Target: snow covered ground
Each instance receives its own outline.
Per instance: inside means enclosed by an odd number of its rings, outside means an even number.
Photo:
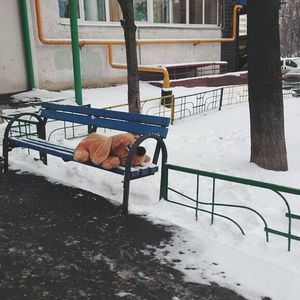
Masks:
[[[162,201],[158,201],[159,185],[159,175],[132,182],[129,207],[130,213],[143,215],[155,223],[176,225],[173,243],[162,249],[157,249],[157,256],[164,262],[169,261],[186,275],[186,280],[205,283],[215,282],[236,291],[248,299],[260,299],[264,295],[276,300],[299,300],[300,290],[300,243],[292,240],[292,252],[287,252],[287,238],[270,235],[270,242],[266,243],[263,222],[251,212],[235,208],[216,208],[216,212],[222,213],[238,222],[245,231],[245,236],[231,223],[216,216],[214,225],[210,225],[210,216],[200,213],[197,222],[193,210]],[[285,100],[285,123],[289,168],[289,172],[276,172],[264,170],[249,162],[250,150],[248,103],[223,107],[223,111],[214,111],[177,121],[170,128],[169,135],[166,141],[169,155],[168,162],[172,164],[299,188],[300,168],[300,138],[297,132],[300,121],[300,98],[290,98]],[[49,157],[48,167],[32,159],[25,150],[17,149],[10,153],[12,168],[44,175],[54,182],[60,182],[87,190],[105,197],[119,205],[122,200],[122,184],[119,176],[74,163],[63,163],[59,158]],[[264,216],[269,227],[286,232],[288,221],[285,215],[287,211],[283,201],[274,193],[261,189],[217,180],[216,202],[250,206]],[[102,107],[127,102],[127,85],[107,88],[83,90],[84,104],[90,104],[94,107]],[[194,198],[196,190],[196,176],[174,172],[170,172],[170,186]],[[20,96],[30,98],[37,94],[50,100],[67,99],[60,103],[72,103],[73,92],[69,91],[53,94],[37,90]],[[202,201],[211,202],[211,180],[200,178],[200,196]],[[160,89],[141,82],[141,98],[146,99],[160,96]],[[68,145],[75,146],[80,140],[64,140],[62,131],[57,131],[51,136],[51,141]],[[290,204],[293,214],[300,214],[300,197],[285,194]],[[178,87],[173,89],[175,96],[191,94],[205,90],[204,88],[184,88]],[[295,219],[292,223],[292,233],[300,237],[300,221]],[[153,148],[148,141],[145,146],[151,155]],[[178,195],[170,193],[170,198],[183,201]],[[0,124],[0,137],[2,135],[6,124]],[[58,125],[51,123],[51,130]]]

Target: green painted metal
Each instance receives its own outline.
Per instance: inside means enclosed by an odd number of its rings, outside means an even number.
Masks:
[[[292,218],[290,217],[291,211],[288,201],[286,199],[279,191],[273,190],[274,192],[278,194],[285,203],[287,207],[288,211],[288,221],[289,219],[288,228],[288,234],[291,235]],[[291,240],[292,239],[288,238],[288,248],[289,252],[291,248]]]
[[[293,235],[285,233],[281,231],[275,230],[270,228],[266,228],[265,230],[276,235],[279,235],[285,237],[289,239],[291,239],[295,240],[300,241],[300,237]],[[290,252],[290,249],[289,250]]]
[[[214,217],[215,201],[215,178],[213,178],[213,183],[212,198],[212,204],[211,219],[211,225],[213,225],[214,221]]]
[[[168,168],[166,168],[166,164],[163,164],[161,168],[161,175],[160,192],[160,199],[164,199],[167,200],[168,198]]]
[[[219,112],[222,108],[223,102],[224,88],[221,89],[220,101],[219,108]]]
[[[181,119],[213,110],[221,110],[222,105],[223,101],[223,97],[224,93],[223,92],[224,88],[220,88],[211,90],[199,93],[182,96],[174,98],[174,119]]]
[[[236,225],[240,230],[243,235],[245,235],[244,231],[238,223],[232,219],[226,216],[216,213],[213,214],[216,216],[220,216],[218,217],[224,218],[230,221]],[[167,202],[168,202],[179,205],[185,207],[190,208],[195,210],[197,209],[193,206],[184,204],[174,201],[168,199]],[[169,190],[174,192],[184,197],[188,197],[182,193],[179,192],[171,188],[169,188]],[[204,212],[210,214],[211,214],[211,211],[210,211],[203,209],[198,208],[198,211]],[[193,198],[192,200],[194,201]]]
[[[78,32],[77,11],[77,6],[78,0],[70,0],[69,4],[70,10],[70,23],[71,31],[72,47],[73,65],[73,69],[75,94],[75,98],[76,102],[78,105],[82,105],[82,88],[81,77],[80,56],[79,37]]]
[[[271,190],[275,190],[281,192],[298,195],[300,195],[300,189],[297,189],[289,187],[273,184],[254,180],[243,178],[227,175],[211,172],[200,170],[185,167],[169,164],[167,164],[166,168],[182,172],[193,174],[200,174],[198,175],[214,178],[238,183],[248,185],[265,188]]]
[[[23,32],[24,48],[26,64],[27,78],[28,89],[32,89],[36,87],[35,82],[34,70],[33,63],[32,52],[30,34],[29,23],[28,19],[27,6],[27,0],[19,0],[19,4],[21,17],[21,25]]]
[[[197,181],[196,196],[196,205],[195,216],[197,221],[198,219],[199,203],[199,190],[200,186],[199,181],[200,183],[199,179],[199,175],[197,175]]]
[[[194,209],[195,211],[196,220],[198,220],[198,211],[209,213],[211,216],[211,224],[214,224],[214,217],[217,216],[227,219],[234,223],[241,231],[244,234],[243,230],[237,222],[226,216],[215,212],[215,207],[219,206],[231,208],[238,208],[251,211],[261,219],[264,225],[264,230],[266,233],[266,241],[269,242],[269,233],[282,236],[288,238],[288,251],[291,251],[291,241],[294,240],[300,241],[300,237],[292,234],[292,219],[300,220],[300,215],[293,214],[287,199],[281,194],[284,193],[296,195],[300,195],[300,189],[297,189],[265,182],[232,176],[184,167],[170,164],[165,164],[161,181],[163,184],[164,199],[169,202],[182,206]],[[250,207],[244,205],[217,203],[215,197],[216,183],[216,179],[220,180],[267,189],[273,192],[279,196],[285,204],[288,212],[284,216],[288,218],[288,228],[287,233],[269,227],[263,216],[256,210]],[[170,187],[169,186],[169,177],[168,179],[169,170],[172,170],[185,173],[193,174],[197,176],[196,191],[196,195],[195,199]],[[212,198],[211,202],[207,202],[199,201],[199,176],[208,177],[212,179],[213,186],[212,187]],[[189,200],[195,203],[195,206],[172,200],[168,198],[168,190]],[[211,211],[204,210],[198,206],[201,205],[211,206]]]
[[[255,210],[249,207],[241,205],[237,205],[229,204],[218,203],[214,202],[214,204],[207,202],[198,201],[198,206],[199,204],[204,205],[210,205],[228,207],[245,209],[250,211],[256,214],[262,221],[264,225],[264,228],[268,228],[268,226],[265,220],[261,214]],[[193,208],[197,210],[197,199],[196,201],[192,198],[174,189],[170,188],[167,188],[171,191],[182,196],[183,197],[193,202],[196,202],[196,209],[194,206]],[[268,234],[267,232],[266,235],[266,240],[269,241]],[[212,216],[212,211],[206,211],[209,212]],[[185,204],[180,204],[183,206],[185,206]],[[188,205],[187,205],[187,207],[192,207]],[[216,215],[215,211],[214,213],[213,211],[214,215]],[[172,201],[174,203],[178,203],[173,201]],[[217,215],[221,216],[220,214]]]
[[[300,216],[298,215],[286,213],[286,217],[289,217],[293,219],[297,219],[300,220]]]

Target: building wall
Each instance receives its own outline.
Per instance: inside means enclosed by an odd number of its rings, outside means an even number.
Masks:
[[[0,16],[0,28],[1,32],[0,55],[1,60],[0,65],[1,70],[0,77],[0,93],[12,92],[26,90],[26,71],[24,59],[22,35],[20,27],[20,18],[18,8],[18,0],[0,0],[1,5]],[[38,40],[35,6],[35,0],[28,0],[30,23],[32,30],[33,57],[37,87],[43,89],[55,90],[73,88],[73,71],[71,46],[44,45]],[[206,61],[220,61],[221,47],[219,43],[211,44],[144,45],[138,47],[138,59],[141,64],[163,64]],[[81,66],[83,87],[93,87],[126,82],[126,70],[113,69],[108,65],[107,46],[86,46],[81,49]],[[196,27],[184,25],[179,25],[175,28],[169,25],[160,26],[154,25],[141,25],[137,22],[137,38],[143,39],[164,38],[213,38],[221,36],[221,29],[215,25],[204,25]],[[70,38],[70,29],[68,20],[59,18],[58,0],[40,0],[44,34],[44,38]],[[94,22],[79,22],[79,32],[80,38],[109,39],[124,39],[123,30],[119,24],[106,23],[101,25]],[[126,63],[125,46],[114,46],[114,52],[113,61],[117,63]]]
[[[40,88],[55,89],[63,89],[73,87],[71,46],[46,46],[41,44],[37,37],[37,32],[35,16],[35,0],[30,0],[31,7],[33,18],[35,43],[38,66],[37,67]],[[197,45],[192,44],[174,45],[141,45],[138,49],[138,59],[141,64],[158,64],[192,62],[201,61],[220,60],[220,43],[215,44]],[[104,85],[114,83],[122,83],[126,82],[126,71],[122,70],[112,69],[108,63],[107,46],[86,46],[81,49],[81,58],[83,87]],[[170,26],[163,26],[139,25],[137,22],[137,38],[143,39],[164,38],[197,38],[220,37],[221,33],[220,28],[213,26],[204,26],[200,28],[195,28],[184,26],[178,26],[175,29]],[[44,34],[46,38],[70,38],[70,29],[68,21],[59,18],[59,11],[57,0],[49,0],[45,1],[41,1]],[[79,33],[81,38],[120,39],[124,39],[123,30],[119,24],[96,25],[95,23],[79,22]],[[126,63],[126,57],[125,46],[114,46],[113,62]]]
[[[22,36],[20,20],[18,2],[17,0],[0,0],[0,40],[0,94],[17,92],[26,90],[27,86],[26,69],[24,57]]]

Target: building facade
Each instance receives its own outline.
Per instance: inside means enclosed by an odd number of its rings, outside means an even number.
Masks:
[[[29,52],[24,51],[26,39],[30,41],[35,87],[43,89],[56,90],[73,88],[73,70],[71,45],[59,43],[48,44],[43,41],[53,41],[70,40],[69,0],[0,0],[1,5],[0,18],[1,37],[0,54],[0,94],[17,92],[29,89],[28,82],[28,64],[27,57]],[[222,37],[221,0],[134,0],[135,17],[137,29],[137,38],[142,40],[147,39],[194,39],[217,38]],[[80,39],[107,40],[124,40],[123,30],[120,25],[121,13],[117,0],[78,0],[78,27]],[[175,43],[169,44],[138,44],[138,60],[140,65],[155,65],[185,63],[207,61],[219,61],[221,57],[221,43],[215,43],[200,44],[194,43]],[[82,45],[80,52],[82,82],[84,87],[93,87],[126,82],[126,70],[114,69],[109,64],[107,45]],[[125,44],[117,44],[112,46],[114,63],[126,63]],[[24,25],[22,21],[24,17],[24,12],[20,6],[20,1],[25,1],[27,5],[26,12],[28,19],[29,35],[24,37]]]

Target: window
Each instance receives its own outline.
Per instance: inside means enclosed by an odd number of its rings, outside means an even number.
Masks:
[[[190,0],[189,3],[189,23],[192,24],[202,24],[203,22],[203,1],[201,0]],[[211,1],[213,0],[209,0],[209,2]]]
[[[84,12],[85,20],[90,21],[106,21],[105,8],[105,0],[84,0]]]
[[[186,23],[186,0],[172,0],[172,4],[173,18],[172,23],[177,23],[181,24]]]
[[[134,17],[135,21],[146,21],[148,20],[147,13],[147,0],[135,0],[133,1],[134,9]]]
[[[110,21],[115,22],[119,22],[122,18],[122,14],[121,9],[117,0],[109,0],[109,13]]]
[[[69,12],[69,0],[58,0],[59,8],[59,13],[61,18],[68,18],[70,17]],[[78,9],[78,19],[80,15],[79,12],[79,3],[77,3]]]
[[[153,3],[153,22],[156,23],[169,23],[170,21],[170,13],[169,0],[154,0]]]
[[[219,4],[220,0],[133,0],[134,10],[134,17],[136,21],[159,24],[189,24],[193,25],[210,24],[217,25],[219,21],[218,16]],[[121,9],[117,0],[78,0],[78,18],[83,21],[119,22],[122,18],[122,14]],[[61,18],[69,18],[69,0],[58,0],[59,14]]]
[[[205,3],[205,18],[204,23],[207,24],[217,24],[218,20],[218,13],[217,15],[218,7],[218,0],[206,0]]]

